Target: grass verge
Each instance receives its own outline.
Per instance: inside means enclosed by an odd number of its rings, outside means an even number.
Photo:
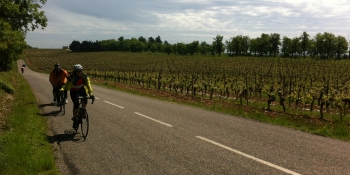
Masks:
[[[0,89],[0,111],[0,136],[0,174],[4,175],[23,174],[44,174],[53,175],[60,174],[56,166],[54,155],[51,145],[47,140],[47,126],[46,119],[39,115],[39,110],[37,105],[37,101],[27,82],[21,74],[17,70],[17,65],[14,61],[12,71],[8,72],[0,72],[0,79],[7,84],[12,86],[14,89],[14,93],[9,94],[2,89]]]

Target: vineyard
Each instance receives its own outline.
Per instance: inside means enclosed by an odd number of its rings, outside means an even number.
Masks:
[[[350,60],[325,60],[270,58],[214,56],[185,56],[145,53],[113,52],[72,53],[65,50],[53,49],[27,49],[25,53],[27,64],[45,72],[52,70],[55,63],[60,63],[64,69],[71,71],[73,65],[79,63],[83,65],[84,71],[93,79],[119,83],[178,94],[184,94],[188,96],[205,100],[222,101],[228,102],[240,107],[249,106],[263,109],[268,112],[272,111],[277,112],[282,115],[290,113],[307,116],[316,116],[321,120],[335,120],[343,123],[349,121],[347,114],[350,114],[350,73],[348,69],[350,65]]]

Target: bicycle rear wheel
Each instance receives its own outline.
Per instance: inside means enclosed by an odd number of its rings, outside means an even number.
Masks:
[[[85,108],[81,108],[80,111],[79,119],[80,118],[81,133],[84,138],[86,138],[88,134],[89,128],[89,117],[86,109]]]
[[[62,91],[60,91],[59,95],[60,93],[60,104],[61,102],[60,107],[60,111],[63,111],[63,114],[65,114],[65,101],[64,92]]]

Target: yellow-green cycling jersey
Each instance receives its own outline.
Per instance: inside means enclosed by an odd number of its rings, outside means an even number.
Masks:
[[[89,77],[85,74],[82,74],[82,76],[73,75],[71,76],[70,77],[66,84],[63,88],[64,90],[77,91],[82,88],[86,89],[85,90],[90,96],[93,95],[93,91],[91,86]]]

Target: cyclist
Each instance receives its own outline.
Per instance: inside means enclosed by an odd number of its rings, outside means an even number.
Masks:
[[[22,65],[21,69],[22,75],[24,72],[24,65]]]
[[[77,128],[78,121],[76,120],[79,107],[79,103],[76,101],[76,97],[78,93],[80,96],[87,96],[89,93],[91,100],[95,98],[92,93],[92,89],[89,78],[86,74],[82,72],[83,68],[81,64],[75,64],[73,68],[73,73],[70,77],[67,83],[64,87],[65,90],[70,90],[70,95],[71,99],[74,104],[73,109],[73,119],[72,117],[73,123],[73,128]],[[87,100],[86,98],[83,102],[82,107],[85,108],[87,104]]]
[[[68,72],[66,70],[62,69],[60,64],[58,63],[56,63],[53,70],[51,72],[49,78],[49,80],[53,88],[52,92],[54,97],[54,101],[55,103],[57,99],[57,105],[60,105],[59,91],[62,87],[67,81],[67,79],[69,76]],[[67,92],[65,89],[64,93],[65,101],[66,105],[68,103],[67,96]]]

